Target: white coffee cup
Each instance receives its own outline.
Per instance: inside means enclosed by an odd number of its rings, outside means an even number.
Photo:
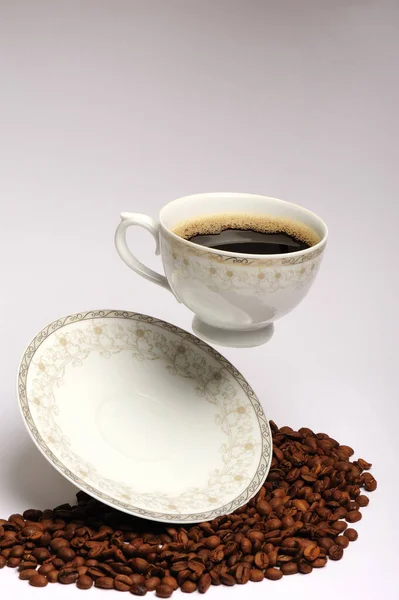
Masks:
[[[195,313],[193,329],[200,336],[220,345],[241,346],[254,346],[265,342],[272,334],[274,321],[282,317],[298,305],[310,289],[321,262],[328,235],[327,227],[323,220],[305,208],[279,199],[258,195],[234,193],[209,193],[183,197],[167,204],[161,209],[158,220],[143,214],[123,213],[115,235],[116,249],[124,262],[137,273],[172,292],[178,300]],[[306,249],[285,254],[262,255],[234,253],[205,247],[179,237],[173,231],[181,222],[212,215],[231,214],[235,213],[291,219],[312,229],[318,236],[319,242]],[[126,231],[131,226],[141,226],[150,231],[156,242],[156,254],[161,254],[166,276],[152,270],[139,261],[129,249],[126,240]]]

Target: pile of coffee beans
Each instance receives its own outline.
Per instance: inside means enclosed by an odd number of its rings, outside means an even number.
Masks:
[[[184,527],[159,524],[128,516],[100,503],[83,492],[77,493],[77,506],[65,504],[51,510],[28,509],[22,514],[13,514],[6,520],[0,518],[0,568],[7,566],[19,570],[19,578],[36,587],[45,587],[48,583],[73,584],[83,590],[95,587],[129,592],[140,597],[153,590],[158,598],[169,598],[175,590],[205,593],[211,586],[244,584],[249,581],[278,580],[284,576],[311,573],[313,569],[324,567],[328,560],[340,560],[349,544],[357,539],[358,533],[349,526],[363,518],[360,510],[370,501],[361,488],[369,492],[376,490],[377,482],[368,471],[372,465],[361,459],[350,461],[354,451],[323,433],[316,434],[306,427],[294,432],[290,427],[279,428],[270,421],[273,434],[273,459],[267,480],[259,492],[248,504],[229,515],[219,517],[211,521]]]

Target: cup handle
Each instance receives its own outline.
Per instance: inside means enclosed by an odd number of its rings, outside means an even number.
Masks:
[[[121,213],[121,221],[118,226],[115,233],[115,245],[118,253],[124,263],[137,273],[150,281],[159,285],[165,288],[173,293],[166,277],[147,267],[134,256],[128,247],[126,239],[126,235],[127,229],[131,226],[141,226],[148,230],[152,235],[156,242],[155,254],[160,255],[160,247],[159,236],[160,224],[156,220],[145,214],[133,213]]]

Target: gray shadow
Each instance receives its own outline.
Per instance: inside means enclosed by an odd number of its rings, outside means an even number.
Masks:
[[[39,509],[52,508],[63,503],[76,501],[75,495],[78,489],[61,475],[44,457],[28,437],[24,437],[8,456],[7,462],[4,468],[2,485],[6,486],[13,496],[18,499],[18,504],[26,508],[35,508]]]

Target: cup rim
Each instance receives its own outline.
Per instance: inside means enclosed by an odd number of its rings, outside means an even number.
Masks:
[[[305,256],[323,247],[328,237],[328,228],[324,220],[312,211],[298,204],[275,197],[258,194],[249,193],[207,192],[180,197],[165,204],[160,210],[159,219],[162,228],[177,241],[186,244],[190,247],[196,248],[213,254],[230,256],[231,257],[240,257],[254,260],[259,259],[275,259],[277,260],[287,258],[287,253],[271,254],[259,254],[241,253],[215,249],[200,245],[180,237],[164,224],[162,216],[163,210],[167,207],[183,200],[187,200],[193,198],[208,197],[244,197],[249,198],[254,197],[277,201],[277,202],[292,206],[313,217],[318,221],[324,230],[324,234],[318,243],[308,248],[301,250],[297,250],[289,253],[289,257]]]

